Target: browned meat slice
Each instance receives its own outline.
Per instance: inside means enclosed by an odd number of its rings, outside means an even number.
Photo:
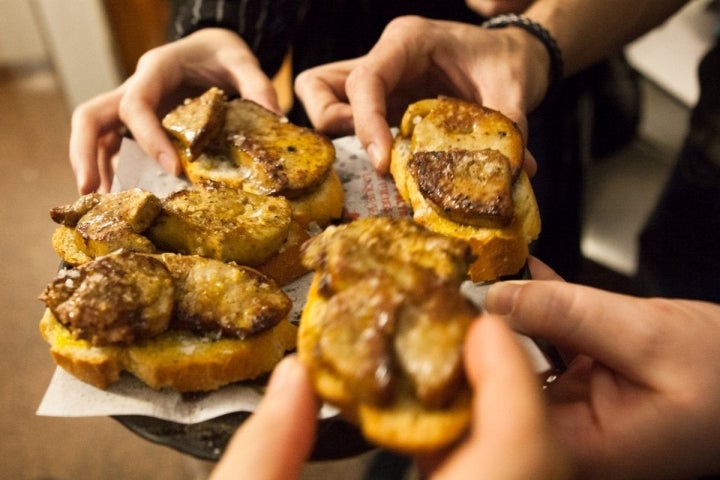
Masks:
[[[359,281],[354,288],[338,293],[329,299],[323,320],[322,333],[317,346],[319,359],[342,378],[353,395],[365,402],[373,404],[386,404],[393,400],[393,356],[391,339],[393,331],[393,325],[402,297],[390,283],[374,277]],[[378,284],[383,284],[386,288],[378,288]]]
[[[49,284],[40,297],[59,321],[72,331],[74,337],[90,341],[93,345],[131,344],[143,339],[152,337],[166,330],[170,322],[173,309],[174,289],[171,275],[163,263],[154,258],[125,251],[121,251],[100,258],[70,270],[63,270],[55,280]]]
[[[505,226],[512,222],[514,211],[512,192],[513,180],[509,162],[505,156],[496,150],[485,149],[483,150],[455,150],[416,152],[412,157],[408,165],[422,195],[448,218],[462,224],[486,227]]]
[[[186,99],[184,103],[166,115],[161,122],[163,126],[181,146],[180,151],[191,163],[207,148],[220,137],[224,127],[226,107],[226,98],[224,92],[216,87],[212,87],[200,96],[192,99]]]
[[[393,350],[397,359],[398,367],[410,381],[419,400],[426,407],[431,409],[444,407],[451,402],[463,381],[462,362],[462,346],[466,332],[470,323],[479,313],[460,293],[457,288],[444,285],[433,286],[425,289],[418,288],[415,302],[405,304],[396,325]]]
[[[83,195],[72,204],[54,207],[50,211],[50,217],[54,222],[64,226],[74,227],[82,217],[100,202],[102,195],[97,193],[92,193]]]
[[[357,279],[378,273],[395,275],[397,280],[402,282],[406,270],[401,266],[410,262],[421,266],[444,280],[458,283],[466,277],[468,264],[472,259],[469,245],[461,240],[432,233],[426,229],[406,219],[383,218],[380,222],[373,218],[357,220],[351,223],[337,227],[331,226],[304,246],[303,254],[303,262],[306,267],[315,270],[323,271],[325,284],[321,287],[331,292],[339,291],[352,286]]]
[[[214,333],[219,335],[243,338],[267,330],[286,318],[292,306],[290,298],[270,280],[255,270],[251,268],[201,257],[162,253],[161,257],[172,274],[176,288],[176,309],[173,322],[175,328]]]

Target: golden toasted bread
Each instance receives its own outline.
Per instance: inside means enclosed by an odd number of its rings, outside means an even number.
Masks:
[[[441,98],[421,101],[410,106],[402,120],[400,132],[395,138],[391,155],[390,170],[402,198],[412,207],[414,220],[434,231],[463,239],[471,244],[477,259],[470,265],[469,271],[472,281],[489,281],[518,273],[526,262],[530,244],[539,234],[541,225],[538,207],[529,179],[522,169],[524,149],[522,138],[516,126],[501,113],[454,99]]]
[[[104,390],[118,381],[123,370],[129,372],[154,389],[169,388],[182,392],[209,391],[239,381],[257,378],[270,371],[287,352],[294,349],[298,328],[285,320],[271,329],[243,340],[228,338],[215,339],[210,336],[200,336],[184,331],[167,331],[151,341],[130,347],[111,346],[93,347],[88,341],[74,338],[66,328],[58,322],[50,310],[46,309],[40,324],[40,330],[43,337],[50,345],[50,352],[56,364],[77,378]]]
[[[356,422],[369,440],[383,447],[407,453],[415,453],[440,449],[455,441],[468,427],[470,416],[470,396],[462,365],[462,347],[466,330],[479,311],[460,294],[459,287],[466,274],[467,264],[471,257],[469,245],[460,240],[433,233],[407,219],[371,217],[327,229],[307,243],[303,253],[303,262],[315,271],[301,319],[298,340],[298,356],[309,368],[314,387],[319,396],[339,409],[350,420]]]

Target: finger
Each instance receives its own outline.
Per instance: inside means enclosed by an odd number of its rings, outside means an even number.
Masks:
[[[116,156],[120,149],[120,145],[122,141],[122,136],[116,132],[111,132],[98,139],[98,153],[97,158],[98,170],[100,177],[100,183],[97,191],[100,193],[106,193],[111,191],[114,175]]]
[[[387,120],[388,109],[387,98],[399,83],[401,78],[410,76],[411,70],[423,70],[423,59],[430,58],[427,45],[420,39],[416,41],[413,36],[408,34],[426,26],[423,19],[416,17],[400,17],[389,24],[374,47],[358,64],[349,75],[346,84],[346,92],[352,109],[356,135],[367,152],[374,167],[379,173],[386,173],[389,169],[392,136]]]
[[[276,367],[262,401],[256,410],[234,435],[211,477],[214,480],[244,478],[267,479],[285,479],[300,478],[303,463],[309,455],[314,443],[317,418],[318,401],[313,392],[306,369],[294,355],[285,359]],[[281,461],[269,461],[268,454]]]
[[[279,104],[277,92],[272,82],[257,65],[250,66],[246,63],[240,68],[231,68],[231,73],[233,77],[233,82],[237,89],[241,97],[253,101],[270,110],[280,115],[285,115]]]
[[[392,80],[382,78],[380,72],[384,71],[384,59],[379,59],[372,63],[364,63],[357,67],[350,75],[346,84],[346,89],[352,112],[356,135],[367,152],[373,166],[379,173],[385,173],[389,170],[392,135],[387,120],[387,109],[386,100]]]
[[[156,110],[159,100],[153,97],[151,93],[136,88],[129,91],[122,99],[119,106],[120,117],[124,120],[133,137],[143,151],[158,162],[165,170],[175,175],[179,175],[183,171],[176,151],[163,128],[157,115]]]
[[[474,426],[481,435],[490,435],[495,439],[505,431],[512,436],[516,432],[508,431],[508,426],[518,426],[521,432],[536,431],[530,428],[541,422],[542,414],[541,387],[537,376],[533,371],[530,360],[513,332],[499,317],[487,313],[471,327],[466,340],[465,353],[465,361],[469,382],[476,393],[474,404],[476,411]],[[499,416],[497,412],[506,412]]]
[[[549,341],[560,349],[572,351],[589,356],[639,382],[646,382],[651,362],[644,356],[640,360],[639,355],[647,354],[647,346],[657,334],[648,320],[648,314],[653,315],[641,299],[607,292],[592,288],[555,281],[529,281],[525,282],[499,282],[490,287],[487,293],[485,307],[489,312],[504,315],[512,327],[528,336],[542,338]]]
[[[345,90],[345,82],[356,60],[350,60],[308,70],[299,74],[295,82],[295,91],[298,97],[302,101],[309,118],[315,128],[334,136],[346,135],[355,132],[351,108]]]
[[[530,441],[529,436],[543,435],[548,429],[544,419],[544,408],[541,396],[541,387],[525,353],[515,336],[499,317],[486,314],[472,324],[464,344],[464,358],[466,373],[473,392],[473,415],[470,435],[443,463],[441,458],[419,458],[418,463],[427,471],[438,465],[431,478],[466,478],[469,471],[490,478],[515,478],[503,474],[508,451],[513,451],[522,445],[530,447],[535,440]]]
[[[95,191],[101,185],[101,169],[106,173],[108,165],[103,165],[106,157],[115,153],[105,151],[100,159],[99,152],[103,148],[99,139],[112,135],[120,137],[119,130],[123,126],[118,114],[118,105],[123,94],[123,88],[118,88],[82,104],[74,110],[71,121],[71,132],[69,144],[69,156],[79,193],[84,194]]]

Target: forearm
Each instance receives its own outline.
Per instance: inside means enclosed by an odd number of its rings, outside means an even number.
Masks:
[[[661,23],[684,5],[689,0],[537,0],[526,10],[525,15],[546,27],[556,40],[563,54],[566,74],[572,74],[600,60]]]

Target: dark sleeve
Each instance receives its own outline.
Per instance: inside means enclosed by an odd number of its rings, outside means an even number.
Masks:
[[[277,72],[288,49],[295,30],[304,17],[310,0],[187,0],[179,3],[175,11],[172,29],[174,38],[179,39],[203,28],[216,27],[228,29],[238,33],[250,47],[260,62],[262,69],[267,75],[272,76]]]

